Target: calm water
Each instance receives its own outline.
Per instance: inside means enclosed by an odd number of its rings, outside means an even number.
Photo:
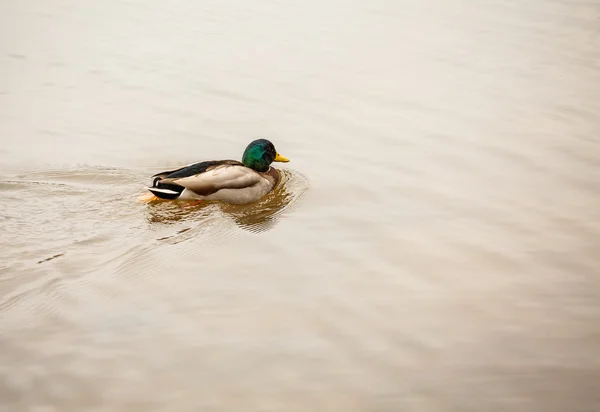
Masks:
[[[427,411],[599,411],[600,402],[600,5],[597,1],[537,0],[410,0],[270,2],[159,0],[3,0],[0,7],[0,411],[349,411],[372,412]],[[240,157],[248,142],[257,137],[269,137],[287,158],[284,186],[258,204],[242,208],[217,204],[188,208],[170,203],[147,205],[136,202],[154,172],[200,160]]]

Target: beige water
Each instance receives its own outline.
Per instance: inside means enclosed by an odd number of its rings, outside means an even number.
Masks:
[[[0,411],[350,411],[379,412],[422,411],[599,411],[600,405],[600,5],[597,1],[539,0],[255,1],[225,0],[2,0],[0,8]],[[237,207],[214,204],[192,208],[170,203],[146,205],[135,202],[153,173],[199,160],[239,158],[248,141],[267,136],[287,158],[284,185],[257,205]]]

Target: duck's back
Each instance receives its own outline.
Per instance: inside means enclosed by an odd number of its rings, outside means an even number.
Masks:
[[[181,168],[169,171],[162,172],[154,175],[153,178],[168,179],[176,179],[188,177],[200,174],[205,172],[213,168],[221,165],[225,165],[244,166],[241,162],[233,160],[216,160],[211,161],[206,161],[193,164],[185,166]]]

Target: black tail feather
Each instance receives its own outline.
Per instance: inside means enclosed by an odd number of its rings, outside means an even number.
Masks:
[[[181,194],[185,188],[185,187],[172,183],[163,183],[160,178],[156,178],[153,183],[153,187],[147,189],[159,198],[164,199],[170,200],[177,199]]]

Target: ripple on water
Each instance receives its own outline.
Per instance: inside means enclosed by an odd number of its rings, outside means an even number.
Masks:
[[[65,170],[40,170],[10,177],[0,183],[0,190],[5,191],[4,199],[7,206],[0,214],[7,232],[20,234],[17,238],[1,237],[0,244],[8,252],[4,262],[2,276],[3,294],[0,304],[0,313],[11,312],[17,321],[35,314],[39,320],[49,316],[68,322],[78,315],[70,309],[74,297],[88,301],[114,301],[132,288],[140,288],[140,282],[147,284],[169,282],[170,278],[163,276],[170,271],[172,259],[196,261],[209,258],[213,250],[225,244],[233,246],[243,232],[260,233],[271,229],[300,202],[309,185],[306,177],[296,171],[282,170],[282,181],[275,190],[256,203],[242,206],[212,202],[192,207],[184,207],[186,202],[156,202],[143,206],[134,201],[140,182],[147,178],[145,171],[95,167],[81,167]]]

